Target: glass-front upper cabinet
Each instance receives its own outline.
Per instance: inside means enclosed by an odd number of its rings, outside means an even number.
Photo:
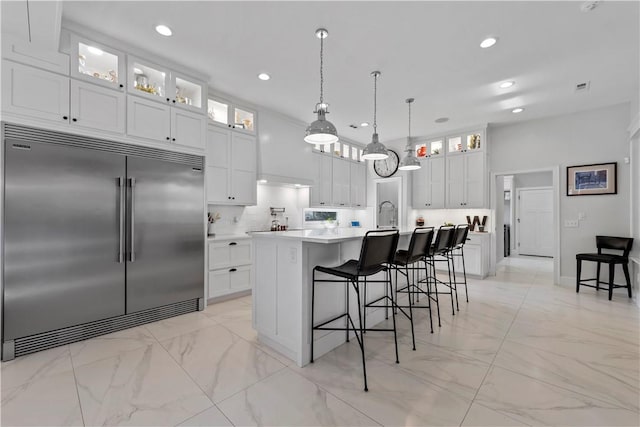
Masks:
[[[479,131],[475,132],[465,132],[467,133],[446,137],[447,141],[448,153],[463,153],[465,152],[481,150],[484,144],[483,137],[483,132]]]
[[[211,99],[208,99],[208,108],[207,113],[209,118],[215,122],[225,125],[229,125],[229,107],[228,103]]]
[[[128,54],[128,83],[127,87],[129,92],[160,101],[165,102],[169,101],[167,90],[169,79],[169,71],[157,65],[132,56]]]
[[[206,98],[204,84],[193,79],[187,78],[172,72],[172,93],[169,95],[172,99],[173,104],[193,110],[198,111],[205,111],[206,107],[204,101]]]
[[[415,154],[418,159],[441,155],[444,154],[443,145],[443,139],[435,139],[437,140],[423,141],[417,142],[415,145]]]
[[[254,132],[254,113],[241,108],[235,107],[234,110],[234,127],[238,129],[243,129],[250,132]]]
[[[71,43],[70,56],[71,65],[70,67],[72,76],[78,78],[98,84],[120,90],[124,88],[125,70],[125,57],[123,53],[117,50],[93,41],[72,34],[70,38]]]
[[[218,124],[237,129],[249,133],[256,133],[256,113],[244,107],[237,106],[230,102],[220,98],[209,98],[207,104],[207,114],[210,120]]]

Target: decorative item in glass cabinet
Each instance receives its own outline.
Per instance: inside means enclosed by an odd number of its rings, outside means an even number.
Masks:
[[[324,103],[323,90],[324,81],[323,68],[323,43],[325,38],[328,37],[328,31],[323,28],[319,28],[315,34],[320,40],[320,101],[315,108],[314,113],[317,113],[318,118],[307,127],[304,139],[307,143],[314,144],[330,144],[338,141],[337,131],[334,125],[325,119],[328,112],[328,104]]]
[[[408,129],[407,144],[405,150],[405,154],[398,168],[398,169],[403,170],[416,170],[421,168],[420,161],[416,158],[415,153],[411,145],[411,105],[415,99],[413,98],[409,98],[405,101],[408,106]]]
[[[373,71],[370,75],[374,77],[374,123],[373,121],[374,132],[372,136],[372,142],[367,145],[364,150],[362,156],[363,160],[381,160],[389,157],[386,147],[381,143],[379,141],[379,136],[377,132],[377,80],[381,73],[380,71]]]

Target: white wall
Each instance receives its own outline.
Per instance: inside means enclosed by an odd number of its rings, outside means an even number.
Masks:
[[[570,219],[577,219],[579,211],[586,213],[586,219],[580,222],[580,228],[561,228],[560,238],[561,252],[560,274],[567,281],[575,277],[575,254],[595,249],[595,234],[625,236],[629,234],[630,214],[629,188],[630,184],[630,169],[623,159],[630,154],[627,130],[629,123],[629,103],[614,106],[583,112],[507,125],[490,127],[490,171],[496,173],[546,168],[560,165],[560,222]],[[566,197],[566,166],[618,161],[618,195]]]
[[[263,185],[257,185],[257,206],[238,206],[209,205],[207,210],[211,213],[220,213],[221,219],[215,223],[215,235],[230,234],[241,234],[248,231],[269,230],[271,225],[270,207],[285,207],[285,212],[283,216],[289,218],[289,228],[302,228],[302,213],[309,203],[309,188],[297,188],[281,186]]]

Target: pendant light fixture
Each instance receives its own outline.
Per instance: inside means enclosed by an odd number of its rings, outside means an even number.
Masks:
[[[408,106],[408,131],[407,144],[405,150],[405,155],[400,164],[398,168],[400,170],[416,170],[421,168],[421,164],[419,160],[415,157],[415,151],[412,146],[411,141],[411,105],[414,101],[414,98],[409,98],[405,101]]]
[[[323,92],[323,85],[324,81],[323,70],[323,41],[328,35],[328,30],[321,28],[316,30],[315,34],[320,40],[320,101],[315,108],[314,113],[317,113],[317,120],[313,122],[307,127],[304,139],[307,143],[325,145],[334,143],[338,141],[337,131],[335,127],[331,122],[327,121],[325,117],[328,112],[328,104],[324,103]]]
[[[366,146],[363,152],[362,158],[366,160],[380,160],[388,158],[388,153],[386,148],[383,144],[379,142],[379,137],[377,131],[377,80],[381,73],[380,71],[374,71],[370,74],[374,77],[374,123],[373,121],[374,132],[372,136],[372,142]]]

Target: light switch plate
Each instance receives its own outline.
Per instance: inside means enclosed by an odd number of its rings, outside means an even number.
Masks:
[[[579,221],[577,220],[565,220],[564,223],[564,227],[567,228],[575,228],[579,227]]]

